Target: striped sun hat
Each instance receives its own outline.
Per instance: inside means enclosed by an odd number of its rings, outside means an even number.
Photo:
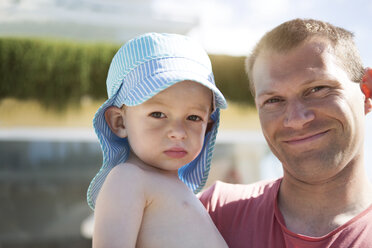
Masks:
[[[108,99],[98,110],[93,120],[93,125],[103,152],[103,165],[90,184],[87,194],[88,205],[94,210],[97,196],[109,172],[117,165],[126,161],[130,150],[127,138],[121,138],[115,135],[106,123],[104,114],[107,108],[111,106],[121,107],[122,105],[133,106],[141,104],[156,94],[178,82],[189,80],[197,82],[211,89],[214,94],[215,108],[211,116],[214,121],[213,127],[206,135],[201,153],[191,162],[178,169],[179,178],[195,193],[199,192],[205,184],[210,168],[211,160],[219,123],[219,109],[227,106],[225,98],[215,85],[211,64],[208,56],[201,46],[186,36],[175,34],[169,34],[147,33],[129,41],[118,50],[111,63],[107,78],[107,85]]]

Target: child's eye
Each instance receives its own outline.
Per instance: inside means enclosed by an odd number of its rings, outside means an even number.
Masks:
[[[149,116],[153,117],[154,118],[165,118],[166,117],[164,113],[160,112],[152,112]]]
[[[188,120],[195,121],[201,121],[202,119],[202,118],[196,115],[191,115],[187,117]]]

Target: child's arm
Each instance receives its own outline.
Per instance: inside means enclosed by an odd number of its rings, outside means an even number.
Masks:
[[[138,168],[132,165],[127,164],[116,166],[110,173],[106,179],[97,199],[95,210],[95,220],[93,238],[93,248],[135,247],[138,234],[143,216],[143,212],[146,202],[144,194],[143,177],[143,172]]]

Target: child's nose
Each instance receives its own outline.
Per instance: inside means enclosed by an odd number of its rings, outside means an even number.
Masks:
[[[181,121],[173,121],[170,126],[169,132],[168,133],[168,137],[172,139],[184,139],[188,136],[187,135],[186,129],[183,122]]]

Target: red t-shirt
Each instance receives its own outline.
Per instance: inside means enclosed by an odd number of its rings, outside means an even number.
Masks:
[[[372,247],[372,206],[367,209],[343,225],[323,237],[310,237],[296,234],[287,229],[283,218],[277,205],[277,195],[281,179],[274,181],[264,181],[248,185],[237,185],[218,182],[209,188],[200,195],[200,199],[206,208],[215,224],[230,248],[247,247],[258,248],[265,247],[279,248],[283,247],[292,248],[296,247],[305,248],[312,248],[317,247],[321,248],[332,247],[336,248],[355,247],[361,248]]]

